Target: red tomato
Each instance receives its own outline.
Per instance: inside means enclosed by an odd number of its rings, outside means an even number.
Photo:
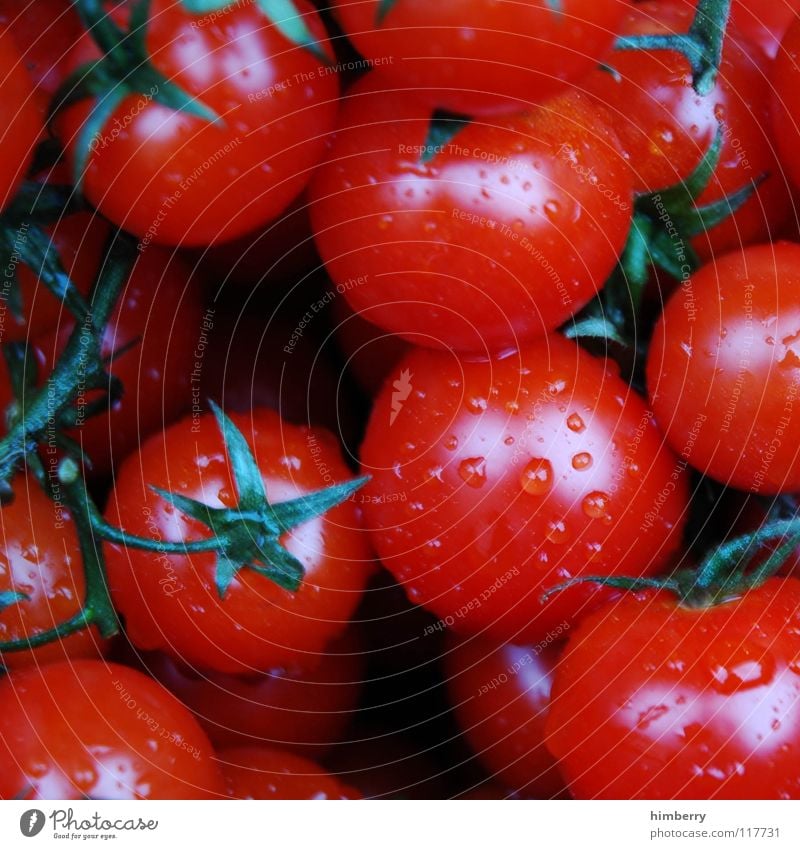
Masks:
[[[639,799],[800,799],[800,764],[795,754],[800,724],[800,583],[793,579],[772,579],[757,589],[716,607],[685,608],[667,593],[629,596],[587,617],[572,636],[557,667],[547,728],[547,741],[577,798]]]
[[[773,91],[772,96],[772,126],[781,164],[796,188],[800,185],[800,166],[797,162],[796,152],[800,139],[800,92],[797,87],[800,82],[800,20],[796,19],[787,31],[772,70]]]
[[[107,545],[107,565],[112,598],[124,617],[131,641],[141,649],[158,649],[196,666],[234,674],[251,673],[305,660],[309,654],[319,654],[330,639],[340,633],[359,602],[372,562],[354,502],[345,502],[322,516],[295,528],[281,540],[306,569],[305,581],[295,594],[281,588],[267,578],[247,568],[238,572],[222,600],[215,586],[215,555],[166,556]],[[235,507],[239,498],[216,418],[209,414],[184,419],[148,441],[120,467],[107,510],[109,521],[137,535],[165,540],[195,540],[209,537],[208,527],[180,513],[151,489],[151,484],[216,507]],[[286,424],[272,411],[256,410],[248,414],[231,414],[232,421],[244,434],[259,465],[270,501],[278,503],[352,477],[329,433]]]
[[[33,91],[32,82],[25,70],[23,61],[8,30],[0,28],[0,85],[2,89],[0,100],[0,141],[3,153],[0,159],[0,210],[8,205],[26,174],[43,128],[40,107]]]
[[[263,747],[243,747],[219,751],[218,758],[225,778],[228,796],[235,799],[327,800],[359,799],[361,794],[342,783],[313,762],[292,754]]]
[[[635,191],[653,192],[680,182],[689,176],[712,145],[718,132],[722,133],[721,156],[709,184],[697,201],[699,207],[721,199],[767,175],[766,179],[740,209],[722,223],[693,239],[693,246],[705,257],[765,238],[777,232],[790,211],[790,196],[774,152],[774,141],[768,128],[769,88],[760,58],[745,51],[745,45],[733,36],[726,41],[716,86],[708,96],[699,96],[692,86],[691,68],[686,58],[676,52],[657,50],[617,51],[609,62],[615,71],[597,70],[587,79],[587,88],[596,99],[607,107],[633,170]],[[693,18],[692,9],[657,2],[643,2],[631,8],[622,25],[623,35],[665,34],[687,32]]]
[[[0,681],[0,798],[7,799],[185,799],[214,798],[223,795],[223,782],[209,742],[191,714],[162,687],[145,676],[125,667],[98,661],[81,660],[25,669]]]
[[[363,491],[365,520],[378,556],[415,601],[442,617],[442,623],[463,632],[483,631],[499,641],[538,642],[606,596],[607,591],[583,583],[543,600],[543,593],[568,579],[589,574],[649,574],[659,570],[679,544],[688,495],[683,466],[665,447],[644,402],[605,365],[563,337],[553,335],[507,357],[489,361],[459,360],[448,353],[414,350],[399,364],[397,380],[387,383],[376,402],[362,449],[362,469],[373,477]]]
[[[50,227],[45,228],[50,237],[52,245],[64,270],[80,293],[87,296],[95,279],[110,231],[108,223],[98,215],[81,212],[66,216]],[[15,316],[9,307],[0,314],[0,328],[3,340],[20,341],[40,336],[56,327],[60,321],[69,318],[62,301],[58,300],[39,280],[39,268],[32,268],[20,263],[16,268],[17,279],[22,305],[21,316]]]
[[[328,270],[356,312],[368,311],[368,320],[417,344],[471,351],[500,351],[556,328],[589,301],[603,285],[625,245],[632,216],[631,176],[617,151],[619,141],[587,99],[573,91],[531,112],[490,123],[470,123],[441,145],[426,164],[422,160],[432,111],[409,91],[385,91],[378,76],[359,84],[348,98],[328,161],[318,169],[310,190],[311,212],[317,243]]]
[[[553,643],[541,646],[521,646],[509,644],[500,648],[473,638],[452,643],[446,659],[447,683],[458,722],[471,747],[492,778],[528,797],[551,798],[563,793],[565,783],[558,771],[555,760],[544,745],[544,732],[554,668],[559,652]],[[569,630],[565,625],[563,635]]]
[[[359,642],[351,631],[328,646],[321,656],[308,658],[302,666],[275,669],[267,673],[246,678],[195,669],[161,654],[143,659],[147,670],[176,695],[193,711],[216,747],[266,745],[292,750],[305,756],[320,757],[332,744],[341,740],[355,710],[364,673],[364,660]]]
[[[563,0],[557,4],[543,0],[513,2],[490,0],[440,0],[433,4],[420,0],[396,0],[381,17],[382,0],[334,0],[335,13],[346,33],[370,65],[379,67],[394,81],[413,88],[431,89],[424,94],[437,105],[466,114],[486,114],[518,111],[552,96],[587,74],[611,49],[627,0]]]
[[[231,4],[212,22],[191,14],[173,0],[152,0],[145,41],[154,67],[170,80],[219,116],[216,122],[165,107],[154,100],[148,91],[124,97],[92,145],[82,186],[88,199],[116,224],[135,234],[144,244],[205,245],[245,235],[278,216],[301,191],[323,150],[325,136],[333,127],[338,91],[336,76],[308,49],[293,45],[251,1]],[[79,133],[90,112],[92,101],[83,101],[63,112],[55,125],[73,161]],[[329,54],[323,25],[307,0],[296,0],[305,23]],[[75,67],[97,55],[87,35],[76,47],[70,60]]]
[[[73,617],[80,610],[85,594],[84,574],[77,536],[71,517],[62,504],[47,497],[33,477],[21,473],[13,481],[14,500],[0,508],[2,543],[0,547],[0,593],[11,592],[21,593],[28,597],[0,610],[0,642],[28,638],[53,628]],[[78,657],[96,657],[106,646],[93,627],[80,631],[65,638],[30,651],[10,652],[0,655],[0,662],[8,669],[17,669],[25,666]]]
[[[67,55],[81,33],[80,20],[70,0],[38,0],[21,3],[17,0],[0,0],[0,27],[8,29],[24,61],[25,66],[37,90],[44,95],[41,102],[42,110],[46,112],[48,97],[53,95],[66,76],[65,67]]]
[[[797,341],[800,324],[800,245],[780,241],[772,245],[755,246],[725,256],[701,269],[672,296],[654,332],[647,364],[647,380],[654,412],[673,449],[694,467],[721,482],[742,489],[770,494],[800,490],[800,419],[796,413],[800,383],[800,348]]]

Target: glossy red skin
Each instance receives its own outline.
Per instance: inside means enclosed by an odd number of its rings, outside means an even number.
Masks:
[[[105,248],[110,226],[100,216],[86,212],[79,212],[63,218],[51,227],[45,228],[62,266],[80,293],[87,296],[95,279]],[[64,305],[39,280],[36,270],[20,263],[16,268],[17,277],[22,303],[22,314],[19,318],[7,309],[0,327],[3,340],[22,341],[40,336],[56,327],[61,321],[69,321],[69,314]]]
[[[54,94],[66,75],[65,67],[67,55],[80,36],[82,30],[79,18],[70,0],[28,0],[22,4],[17,0],[0,0],[0,27],[8,29],[24,61],[24,65],[41,97],[42,112],[46,114],[48,98]]]
[[[420,0],[398,0],[380,24],[377,20],[381,0],[334,0],[335,15],[357,49],[396,82],[413,88],[430,89],[424,94],[438,106],[462,113],[486,115],[521,111],[556,94],[588,73],[611,49],[623,12],[629,4],[624,0],[564,0],[560,12],[553,10],[547,0],[497,3],[492,0],[440,0],[433,4]]]
[[[98,661],[80,660],[21,670],[0,681],[0,798],[67,800],[89,797],[99,799],[194,799],[217,798],[224,795],[223,781],[208,740],[189,712],[164,688],[142,674],[123,666]]]
[[[753,246],[727,255],[701,269],[669,301],[655,329],[647,363],[647,382],[654,413],[671,446],[696,468],[723,483],[742,489],[768,494],[800,490],[800,412],[792,402],[800,385],[800,350],[795,339],[800,323],[800,245],[779,241],[772,245]]]
[[[234,579],[224,599],[220,600],[214,581],[215,555],[170,556],[107,546],[107,565],[112,598],[125,619],[130,640],[140,649],[159,649],[192,665],[233,674],[248,674],[308,659],[342,631],[358,603],[371,568],[371,559],[355,502],[347,501],[324,515],[291,531],[282,541],[306,568],[306,578],[297,593],[290,593],[253,571],[244,568]],[[194,540],[208,537],[208,527],[177,512],[149,488],[151,484],[218,507],[234,507],[238,497],[215,417],[206,413],[198,418],[188,417],[147,441],[119,470],[107,510],[108,520],[132,533],[169,540]],[[330,433],[284,424],[276,413],[259,409],[250,414],[230,414],[247,439],[262,471],[268,497],[276,503],[352,478]]]
[[[0,508],[0,593],[13,590],[29,597],[0,611],[0,641],[5,642],[34,636],[69,620],[80,610],[85,595],[85,586],[81,555],[76,532],[70,514],[47,497],[33,477],[20,474],[13,481],[14,501]],[[105,650],[105,641],[100,638],[95,628],[81,630],[69,636],[31,651],[0,653],[0,662],[6,669],[17,669],[34,664],[41,664],[69,658],[96,657]]]
[[[635,191],[654,191],[677,183],[689,176],[710,147],[723,121],[723,137],[720,161],[709,185],[697,200],[700,206],[723,198],[764,175],[769,175],[738,211],[716,227],[696,237],[691,243],[703,258],[775,235],[791,210],[790,194],[774,152],[774,140],[769,131],[769,82],[763,59],[735,34],[727,40],[714,92],[702,98],[693,89],[689,62],[676,51],[617,51],[612,59],[617,75],[598,69],[586,79],[586,89],[609,110],[613,125],[630,160]],[[621,33],[631,35],[687,32],[693,17],[692,9],[658,2],[645,2],[632,7],[623,22]]]
[[[301,191],[322,152],[326,133],[333,129],[338,91],[335,73],[319,73],[321,62],[309,50],[292,45],[251,2],[232,4],[224,15],[201,27],[196,17],[171,0],[153,0],[147,32],[147,46],[155,68],[220,115],[224,123],[213,123],[195,116],[175,112],[139,94],[124,98],[106,124],[106,134],[90,153],[83,187],[87,198],[109,218],[147,243],[194,246],[235,239],[277,217]],[[63,113],[56,126],[72,157],[76,135],[89,113],[90,103],[82,102]],[[324,27],[308,1],[299,0],[297,7],[310,29],[325,43]],[[75,48],[71,60],[75,67],[93,56],[95,49],[86,36]],[[269,87],[284,86],[273,93]]]
[[[772,96],[772,124],[781,164],[795,187],[800,186],[800,166],[797,161],[796,151],[800,140],[800,92],[797,87],[800,82],[800,21],[795,20],[786,33],[773,66],[771,79],[774,85]]]
[[[25,69],[24,62],[8,30],[0,28],[0,83],[3,87],[0,102],[0,142],[3,153],[0,159],[0,210],[8,205],[25,176],[32,159],[35,148],[43,129],[42,117],[39,104],[34,94],[32,82]]]
[[[328,773],[312,761],[283,751],[261,747],[241,747],[219,751],[218,757],[225,780],[229,798],[256,800],[331,800],[360,799],[360,794]]]
[[[774,59],[778,53],[782,39],[800,9],[800,0],[732,0],[729,28],[734,30],[750,43],[758,45],[768,59]],[[697,6],[697,0],[660,0],[680,6],[689,6],[692,10]]]
[[[545,719],[548,711],[553,672],[560,650],[553,641],[546,646],[521,646],[510,644],[500,647],[473,638],[451,643],[445,662],[448,689],[458,722],[472,749],[491,777],[505,786],[522,793],[527,797],[552,798],[564,792],[564,782],[553,758],[544,745]]]
[[[774,579],[734,601],[706,609],[681,608],[669,593],[627,597],[587,618],[572,635],[557,668],[547,726],[547,741],[577,798],[628,799],[800,799],[800,768],[796,754],[800,729],[800,671],[797,660],[800,649],[800,583],[793,579]]]
[[[588,99],[573,91],[532,112],[486,123],[474,122],[461,129],[426,165],[419,162],[418,148],[424,145],[432,112],[410,91],[385,92],[380,77],[369,77],[348,95],[328,161],[319,168],[309,190],[312,223],[320,253],[333,280],[345,288],[345,296],[356,312],[369,311],[368,320],[419,345],[480,352],[505,350],[557,327],[590,300],[602,286],[621,253],[630,227],[632,204],[630,171],[618,153],[619,142]]]
[[[610,592],[584,583],[542,600],[542,593],[576,576],[594,574],[642,574],[658,572],[679,544],[687,501],[687,477],[658,432],[642,400],[601,362],[561,336],[552,336],[526,347],[521,354],[490,361],[458,360],[446,353],[418,350],[408,355],[397,368],[410,371],[413,390],[391,425],[392,379],[377,399],[361,451],[362,471],[373,476],[365,488],[364,516],[377,556],[404,586],[412,601],[424,605],[458,632],[484,633],[498,641],[539,642],[565,621],[572,622]]]
[[[360,652],[363,647],[350,631],[331,644],[321,656],[308,658],[303,665],[284,669],[278,668],[258,676],[241,677],[194,669],[159,653],[143,660],[147,670],[191,709],[216,747],[263,745],[291,750],[305,757],[321,757],[331,745],[341,740],[355,710],[364,675],[364,657]]]
[[[71,436],[81,441],[93,464],[92,473],[101,478],[138,447],[141,440],[174,421],[192,405],[192,376],[199,361],[201,374],[203,357],[196,354],[206,335],[202,290],[190,267],[180,257],[151,246],[139,256],[103,337],[102,354],[108,361],[110,373],[122,381],[125,393],[108,413],[87,419]],[[67,317],[56,331],[35,340],[47,363],[42,372],[43,379],[67,343],[75,322]],[[90,402],[98,393],[86,393],[86,401]]]

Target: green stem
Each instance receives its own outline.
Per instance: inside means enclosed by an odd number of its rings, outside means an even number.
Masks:
[[[692,68],[694,89],[702,96],[706,96],[713,90],[720,65],[726,28],[730,13],[731,0],[699,0],[694,18],[688,33],[675,35],[662,34],[627,36],[618,37],[615,47],[619,50],[667,50],[679,52],[684,55]]]
[[[87,31],[104,54],[111,54],[117,51],[124,39],[125,34],[115,23],[104,7],[102,0],[73,0],[73,4]]]
[[[120,294],[128,278],[136,256],[136,242],[129,237],[116,234],[105,258],[99,278],[91,297],[86,321],[76,325],[53,371],[43,386],[28,397],[23,411],[0,442],[0,482],[7,484],[29,452],[34,452],[47,431],[48,427],[59,426],[61,416],[69,413],[77,395],[84,388],[101,389],[108,380],[99,355],[100,336],[114,309]],[[91,338],[87,346],[87,333]]]

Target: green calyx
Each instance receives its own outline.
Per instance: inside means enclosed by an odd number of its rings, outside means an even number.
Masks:
[[[434,158],[471,120],[468,116],[442,109],[437,109],[431,116],[428,129],[419,160],[420,164],[426,164]]]
[[[322,489],[286,502],[272,504],[267,497],[260,471],[243,435],[217,405],[210,402],[225,443],[240,502],[233,508],[217,508],[181,495],[153,487],[153,491],[184,514],[207,526],[214,534],[209,538],[192,542],[171,542],[133,536],[108,524],[94,508],[91,517],[91,524],[95,534],[109,541],[132,548],[165,554],[188,555],[194,553],[214,553],[216,557],[216,584],[220,597],[224,597],[237,573],[246,568],[267,578],[288,591],[298,590],[304,577],[304,567],[280,542],[281,537],[294,528],[321,515],[346,500],[369,479],[363,477]]]
[[[769,521],[758,530],[721,543],[707,554],[696,569],[679,569],[667,576],[647,578],[600,576],[588,576],[574,579],[551,589],[543,597],[543,601],[569,587],[584,583],[594,583],[617,589],[636,592],[650,589],[672,592],[683,607],[700,608],[715,606],[740,597],[748,591],[758,587],[777,573],[800,544],[800,516],[795,518]],[[763,546],[771,543],[779,543],[769,556],[765,557]]]
[[[254,0],[256,4],[266,18],[292,43],[309,51],[326,66],[332,64],[322,45],[314,36],[303,15],[292,0]],[[181,4],[189,13],[200,16],[206,16],[227,9],[231,6],[231,0],[181,0]]]
[[[704,96],[710,93],[715,85],[721,59],[726,29],[730,14],[731,0],[699,0],[694,19],[687,33],[674,35],[643,35],[618,37],[614,49],[621,50],[666,50],[679,52],[685,56],[692,70],[694,88],[699,95]]]
[[[92,108],[78,135],[73,169],[75,186],[80,188],[91,153],[111,143],[119,131],[116,127],[106,128],[115,111],[127,97],[138,97],[133,109],[139,113],[152,101],[175,111],[181,111],[210,122],[222,120],[214,111],[170,80],[152,64],[146,45],[146,37],[150,0],[139,0],[132,7],[128,31],[121,29],[105,11],[102,0],[75,0],[77,10],[86,28],[103,52],[103,57],[78,68],[62,83],[52,102],[51,116],[74,103],[91,99]]]
[[[720,161],[724,132],[720,125],[710,146],[692,173],[684,180],[672,186],[637,196],[634,202],[634,212],[630,233],[618,266],[597,298],[563,328],[564,335],[576,339],[604,339],[635,350],[640,306],[652,266],[665,271],[677,280],[685,280],[700,267],[700,262],[690,242],[693,238],[711,230],[736,212],[751,196],[763,179],[764,175],[719,200],[700,206],[696,203],[712,180]]]

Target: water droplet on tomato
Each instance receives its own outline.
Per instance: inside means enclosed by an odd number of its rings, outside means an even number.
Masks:
[[[526,466],[522,472],[520,479],[521,486],[526,493],[533,495],[544,495],[548,493],[552,487],[553,477],[552,465],[547,459],[539,458],[533,458]]]
[[[572,413],[567,420],[567,425],[570,430],[577,433],[582,432],[585,428],[585,424],[581,416],[576,413]]]
[[[458,438],[454,435],[450,435],[445,441],[444,445],[447,450],[451,451],[455,451],[458,447],[459,443]]]
[[[515,439],[513,436],[509,436],[505,438],[504,443],[505,445],[510,446],[514,444],[515,443]]]
[[[753,658],[745,658],[740,660],[712,666],[711,670],[712,680],[712,685],[718,692],[727,695],[744,690],[751,689],[769,684],[772,680],[774,675],[774,661],[771,655],[765,655],[759,659]]]
[[[561,210],[560,204],[554,199],[547,200],[544,205],[544,210],[547,217],[552,221],[556,221]]]
[[[384,230],[388,229],[393,222],[393,216],[388,214],[382,216],[379,220],[377,225],[380,230]]]
[[[462,461],[459,466],[459,475],[466,484],[474,488],[479,488],[483,486],[486,481],[486,462],[484,457],[476,457],[474,458],[468,458]]]
[[[583,511],[589,518],[598,519],[604,519],[608,517],[608,505],[609,497],[605,492],[596,491],[589,494],[583,499],[582,506]]]
[[[563,543],[567,538],[567,528],[565,523],[562,519],[561,520],[548,522],[548,527],[547,538],[554,543]]]
[[[473,414],[479,414],[483,412],[487,409],[487,399],[480,397],[469,397],[465,403],[466,409]]]
[[[572,459],[572,465],[575,470],[584,470],[591,467],[593,460],[592,455],[587,452],[581,452],[574,455]]]

